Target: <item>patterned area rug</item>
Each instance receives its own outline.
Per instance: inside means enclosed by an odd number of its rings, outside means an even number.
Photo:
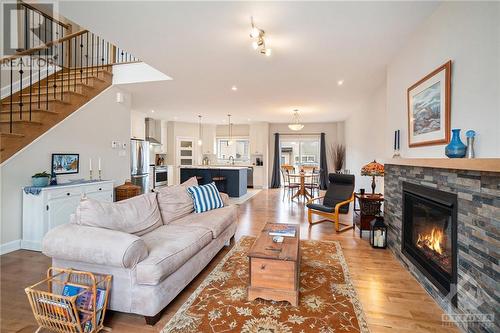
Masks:
[[[301,243],[300,302],[296,308],[285,302],[273,302],[259,299],[251,302],[247,301],[248,261],[246,254],[255,240],[253,237],[243,237],[210,274],[163,329],[161,333],[218,332],[268,333],[301,333],[316,332],[320,333],[339,332],[369,332],[359,300],[350,279],[347,265],[339,243],[335,242],[305,240]]]

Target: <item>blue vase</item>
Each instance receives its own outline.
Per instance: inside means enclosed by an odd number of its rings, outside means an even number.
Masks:
[[[446,156],[450,158],[461,158],[465,157],[466,153],[466,145],[461,141],[460,136],[460,129],[452,129],[452,138],[449,144],[446,146],[445,151]]]

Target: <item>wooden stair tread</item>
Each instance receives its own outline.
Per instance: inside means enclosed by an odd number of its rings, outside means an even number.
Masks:
[[[42,125],[42,123],[37,121],[33,121],[22,119],[18,119],[16,120],[12,120],[12,123],[27,123],[35,125]],[[0,124],[9,124],[10,122],[10,120],[0,120]]]
[[[65,85],[58,84],[56,87],[57,88],[62,88],[60,87],[66,88],[70,88],[76,84],[73,82],[69,83],[71,84],[63,84]],[[77,82],[76,85],[79,86],[83,86],[89,88],[96,88],[91,84],[90,84],[83,82]],[[47,89],[47,85],[45,84],[38,87],[37,85],[33,85],[33,89],[36,90],[34,89],[39,90],[37,89],[43,90]],[[48,85],[49,90],[50,89],[53,89],[54,87],[53,85]],[[49,79],[49,82],[56,82],[58,81],[63,82],[63,80],[51,81]]]
[[[0,137],[6,137],[21,138],[25,136],[24,134],[16,133],[8,133],[0,132]]]
[[[65,101],[63,100],[50,98],[48,101],[50,103],[54,103],[67,104],[71,104],[71,102]],[[31,102],[29,101],[22,101],[23,105],[26,104],[36,104],[39,102],[36,100],[32,100]],[[18,106],[21,101],[17,100],[13,100],[11,105]],[[10,106],[10,101],[6,102],[3,102],[2,105],[5,105]],[[40,100],[40,104],[48,102],[45,100],[41,101]],[[26,110],[29,111],[29,109]]]
[[[23,109],[22,113],[29,113],[29,112],[34,113],[38,113],[53,114],[55,115],[60,114],[56,111],[54,111],[42,109],[33,109],[32,107],[31,111],[28,109]],[[10,114],[10,110],[2,110],[1,109],[0,114]],[[21,111],[17,109],[12,111],[13,114],[19,114],[20,112]]]
[[[69,94],[76,95],[84,97],[86,97],[86,95],[78,92],[73,91],[69,90],[71,91],[64,91],[63,94]],[[31,94],[32,97],[39,96],[37,95],[43,96],[48,95],[52,95],[55,93],[53,92],[41,92],[38,94]],[[25,97],[30,97],[30,94],[23,94],[20,96]],[[57,92],[56,93],[57,95]],[[60,92],[59,93],[60,95]]]

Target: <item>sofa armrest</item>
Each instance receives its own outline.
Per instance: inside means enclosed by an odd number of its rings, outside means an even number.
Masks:
[[[131,268],[148,256],[148,250],[144,241],[140,238],[134,235],[118,231],[101,228],[71,224],[71,223],[56,227],[48,232],[43,239],[42,252],[47,256],[58,259],[83,262],[93,264],[126,268]]]
[[[230,205],[229,196],[227,193],[220,192],[220,195],[224,204],[224,206],[228,206]]]

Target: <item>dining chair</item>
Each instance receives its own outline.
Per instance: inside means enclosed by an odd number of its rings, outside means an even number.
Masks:
[[[297,183],[296,179],[290,175],[294,172],[294,167],[291,165],[282,165],[280,169],[282,173],[284,181],[283,192],[283,196],[282,200],[284,200],[285,194],[288,194],[288,197],[291,198],[291,195],[290,195],[293,190],[298,190],[300,186],[300,183]]]
[[[318,197],[320,193],[320,176],[319,172],[315,172],[317,171],[313,172],[311,177],[307,177],[309,178],[309,180],[306,184],[306,188],[311,194],[314,198],[315,192],[317,192]]]

